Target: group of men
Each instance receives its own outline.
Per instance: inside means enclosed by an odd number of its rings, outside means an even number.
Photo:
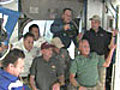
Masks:
[[[85,32],[85,35],[81,34],[82,39],[77,38],[79,36],[76,24],[72,21],[72,9],[68,8],[64,8],[61,18],[55,20],[50,29],[53,34],[54,35],[52,40],[51,43],[46,42],[40,35],[38,26],[35,24],[31,25],[29,29],[29,32],[24,35],[23,39],[22,39],[17,43],[13,44],[12,48],[6,56],[2,61],[2,69],[0,69],[0,89],[3,90],[29,90],[30,88],[33,90],[105,90],[105,76],[104,72],[105,72],[104,67],[109,67],[113,54],[114,51],[116,47],[113,40],[115,34],[111,34],[104,30],[100,26],[100,17],[96,15],[91,18],[91,27],[90,31]],[[80,52],[80,54],[76,56],[75,60],[71,61],[70,57],[67,51],[67,49],[70,45],[72,40]],[[19,75],[23,81],[27,86],[26,86],[20,81],[19,80]],[[3,82],[7,82],[4,85]],[[24,70],[23,72],[23,68],[24,66]]]
[[[62,19],[56,19],[52,25],[51,30],[51,31],[54,35],[55,38],[56,36],[60,38],[62,42],[65,46],[67,48],[68,48],[72,40],[78,49],[79,47],[80,49],[80,46],[79,45],[81,40],[88,40],[85,42],[88,42],[90,46],[89,49],[90,47],[90,55],[93,52],[97,53],[97,54],[105,59],[107,59],[108,56],[109,58],[109,53],[112,50],[110,49],[115,48],[115,42],[114,44],[115,37],[117,33],[117,31],[116,30],[112,31],[114,33],[110,33],[106,31],[100,26],[101,22],[101,20],[99,16],[98,15],[94,15],[91,19],[90,17],[91,25],[91,27],[89,31],[86,31],[83,35],[83,33],[78,34],[76,30],[76,33],[72,33],[72,37],[68,34],[69,32],[74,31],[75,31],[76,27],[73,22],[72,19],[72,10],[68,8],[67,10],[67,8],[63,10],[63,14],[61,18]],[[100,89],[103,90],[105,89],[105,84],[106,80],[105,82],[106,76],[106,68],[102,67],[98,67],[99,79],[101,85]],[[74,28],[71,28],[72,25],[74,25]],[[79,49],[80,53],[80,55],[82,51]],[[81,75],[77,75],[78,78]],[[85,47],[86,51],[88,50]],[[113,54],[114,50],[114,49],[113,50],[112,52]],[[73,72],[76,73],[80,73],[78,72]],[[77,66],[76,64],[73,66]],[[80,67],[76,67],[77,69]],[[111,55],[110,55],[112,58],[112,54]],[[112,59],[111,57],[110,61]],[[85,78],[84,76],[84,78],[83,81]],[[89,56],[89,54],[87,55]],[[87,57],[89,58],[91,57]],[[93,59],[95,59],[94,57]],[[71,30],[72,29],[74,30]],[[72,68],[72,65],[71,66]]]

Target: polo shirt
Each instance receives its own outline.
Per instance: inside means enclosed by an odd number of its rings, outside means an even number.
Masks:
[[[64,74],[63,71],[64,70],[60,67],[62,67],[59,62],[59,61],[53,58],[51,58],[48,62],[44,60],[42,56],[35,58],[32,65],[30,70],[30,74],[35,76],[36,85],[38,89],[43,90],[50,90],[50,86],[51,87],[53,83],[57,81],[59,76]]]
[[[91,30],[86,32],[85,33],[83,37],[83,39],[89,40],[88,41],[90,45],[90,52],[95,52],[100,55],[105,55],[109,52],[108,45],[109,45],[111,40],[111,35],[112,37],[111,33],[108,32],[104,30],[100,27],[99,28],[97,34],[93,29],[89,29]]]
[[[103,58],[95,53],[91,53],[88,58],[83,56],[84,55],[81,55],[77,56],[75,60],[71,63],[70,72],[71,73],[76,74],[77,76],[76,80],[78,81],[80,85],[87,87],[95,86],[97,83],[99,79],[98,72],[98,66],[101,67],[103,66],[103,64],[105,61]]]

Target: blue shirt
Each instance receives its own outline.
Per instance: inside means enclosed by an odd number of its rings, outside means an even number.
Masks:
[[[18,78],[19,77],[14,76],[7,72],[1,69],[0,70],[0,90],[26,90],[24,85],[23,84]]]

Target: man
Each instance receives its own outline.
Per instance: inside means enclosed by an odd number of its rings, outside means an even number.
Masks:
[[[75,40],[78,38],[76,38],[78,34],[78,25],[77,27],[76,23],[73,23],[72,18],[72,9],[68,8],[65,8],[63,11],[62,17],[58,19],[57,18],[51,26],[51,32],[53,33],[54,37],[59,37],[64,45],[65,45],[65,48],[68,48],[70,46],[71,42],[72,39],[73,41],[75,44],[76,45],[77,45],[77,41]]]
[[[40,50],[41,44],[45,42],[47,40],[43,39],[45,38],[40,35],[40,30],[38,25],[37,24],[33,24],[31,25],[30,25],[29,29],[29,33],[32,33],[34,36],[34,42],[33,47],[36,48],[36,52],[40,54],[36,55],[39,56],[41,55]],[[14,43],[16,44],[20,42],[23,42],[23,38],[21,38],[18,42]]]
[[[24,51],[26,58],[25,56],[24,64],[25,62],[24,69],[24,73],[23,71],[20,75],[22,78],[25,84],[28,84],[28,79],[30,71],[29,70],[33,61],[33,60],[36,56],[37,55],[36,48],[33,47],[34,41],[34,35],[30,33],[27,33],[24,35],[23,42],[18,42],[20,43],[13,44],[13,48],[17,48],[21,50],[23,50],[23,53]]]
[[[34,36],[34,47],[40,48],[42,43],[44,43],[46,41],[40,34],[40,30],[37,24],[32,24],[29,28],[29,32],[33,34]]]
[[[35,48],[37,53],[40,53],[38,54],[36,55],[39,56],[41,55],[40,50],[41,44],[45,42],[47,40],[43,39],[45,38],[40,35],[40,30],[38,25],[37,24],[33,24],[31,25],[30,25],[29,29],[29,33],[32,33],[34,36],[34,41],[33,48]],[[15,43],[23,42],[23,38],[22,38],[17,42]]]
[[[14,50],[10,50],[10,51],[2,61],[2,65],[3,69],[0,69],[0,90],[27,90],[23,84],[18,78],[20,73],[23,72],[24,66],[24,62],[25,54],[23,53],[24,52],[18,49],[12,49]]]
[[[99,21],[101,21],[99,16],[98,15],[94,15],[91,19],[90,17],[91,23],[91,29],[89,31],[85,32],[84,36],[83,34],[83,39],[89,40],[88,41],[90,45],[90,52],[95,52],[99,55],[103,56],[105,58],[108,54],[109,50],[109,46],[110,48],[112,44],[111,41],[114,36],[113,35],[115,34],[112,34],[106,31],[100,26],[101,22]],[[104,89],[105,87],[106,69],[102,67],[100,68],[99,69],[100,80],[102,84],[102,87],[100,87]]]
[[[94,15],[91,19],[90,17],[91,23],[91,29],[89,31],[85,32],[84,36],[83,34],[83,39],[87,39],[90,44],[90,48],[91,48],[90,52],[95,52],[100,55],[107,55],[109,51],[108,47],[110,43],[112,34],[104,30],[100,25],[100,17],[98,15]]]
[[[66,90],[65,87],[66,89],[69,81],[69,73],[70,61],[71,59],[67,50],[63,48],[65,47],[64,46],[61,41],[59,37],[56,37],[52,39],[51,44],[55,46],[54,48],[53,46],[53,52],[54,50],[53,57],[57,58],[55,59],[60,61],[60,64],[62,64],[63,69],[65,73],[64,72],[65,80],[65,84],[67,84],[61,87],[65,88],[63,90],[65,89]]]
[[[70,69],[70,81],[73,86],[77,88],[75,90],[78,88],[80,90],[103,90],[105,89],[101,88],[100,89],[101,85],[99,82],[98,66],[99,67],[109,67],[112,57],[114,51],[116,47],[115,45],[111,48],[108,56],[106,59],[106,62],[103,57],[100,56],[95,53],[90,53],[90,48],[89,44],[87,40],[81,40],[79,44],[80,55],[76,57],[76,58],[72,63]],[[77,75],[77,77],[75,80],[75,76]]]
[[[59,86],[64,84],[64,73],[61,65],[58,60],[57,60],[53,57],[52,56],[52,51],[53,45],[50,44],[46,42],[41,45],[41,50],[42,56],[35,58],[31,67],[30,72],[30,83],[33,90],[38,90],[36,89],[43,90],[51,90],[52,87],[52,90],[59,90],[56,88],[60,88],[61,87]]]

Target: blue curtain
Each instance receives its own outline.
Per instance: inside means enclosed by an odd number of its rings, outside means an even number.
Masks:
[[[7,45],[8,45],[10,37],[11,37],[12,33],[17,22],[20,15],[20,13],[16,11],[11,10],[6,8],[0,7],[0,15],[1,13],[3,17],[5,16],[3,15],[7,15],[8,17],[7,22],[4,28],[6,29],[7,33],[7,40],[4,41],[4,44]],[[3,23],[4,22],[4,18],[3,19]]]

